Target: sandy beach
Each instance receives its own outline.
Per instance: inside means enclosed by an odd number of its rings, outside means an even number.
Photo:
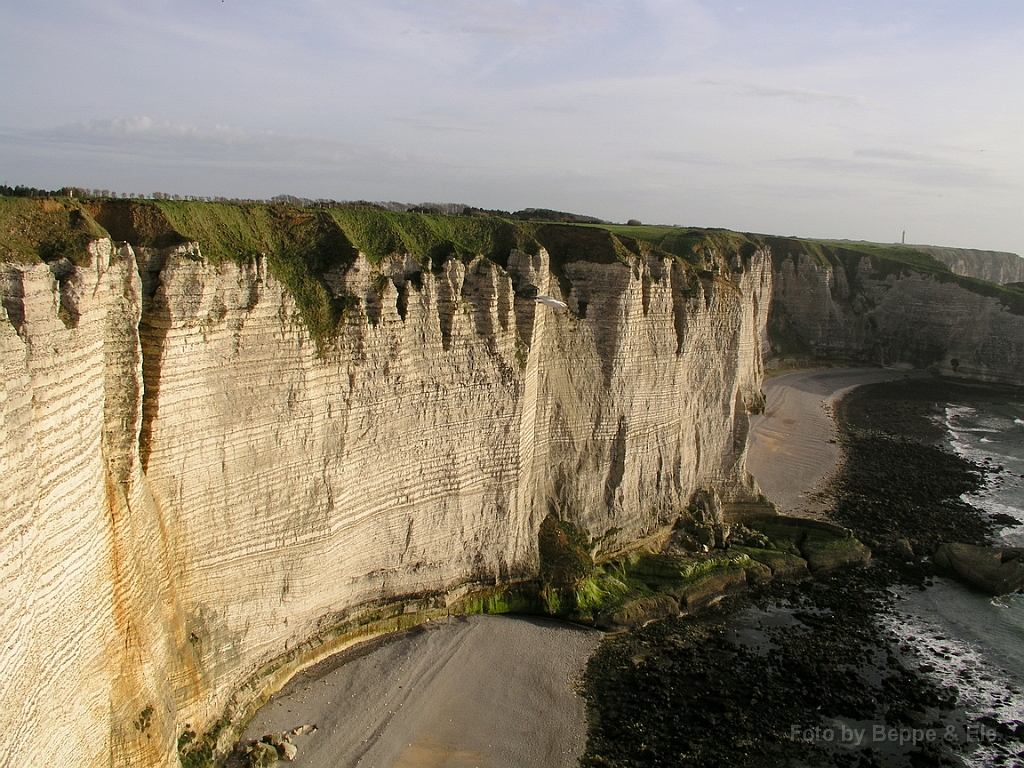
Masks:
[[[575,766],[586,741],[584,703],[574,690],[586,662],[600,640],[601,632],[538,618],[479,615],[438,620],[401,634],[359,646],[301,673],[259,711],[243,736],[247,740],[309,724],[318,726],[314,733],[295,737],[298,754],[293,765],[313,768],[384,767],[394,768]]]
[[[762,386],[767,400],[764,414],[752,417],[748,443],[747,466],[766,497],[777,505],[781,513],[823,519],[830,504],[819,496],[838,467],[842,455],[832,411],[832,404],[854,388],[863,385],[908,378],[929,378],[929,374],[919,371],[902,371],[873,368],[855,368],[798,372],[768,380]]]

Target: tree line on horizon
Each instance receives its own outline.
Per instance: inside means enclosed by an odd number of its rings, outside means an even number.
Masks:
[[[415,204],[386,201],[373,202],[364,200],[354,200],[340,201],[327,198],[307,198],[284,194],[267,199],[182,195],[163,192],[143,193],[130,193],[70,186],[50,190],[22,185],[12,186],[0,183],[0,196],[28,198],[51,198],[62,197],[84,199],[124,199],[214,202],[244,205],[248,204],[287,205],[302,207],[335,208],[379,210],[402,213],[414,213],[449,216],[495,217],[517,220],[544,221],[570,223],[609,224],[610,222],[594,217],[542,208],[527,208],[514,212],[497,209],[483,209],[460,203],[437,203],[427,202]],[[628,225],[640,225],[639,221],[631,219]]]

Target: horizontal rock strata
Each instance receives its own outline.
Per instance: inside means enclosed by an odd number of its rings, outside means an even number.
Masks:
[[[450,260],[433,272],[401,259],[374,266],[361,254],[349,268],[324,278],[349,298],[340,335],[326,345],[311,339],[294,300],[259,256],[239,264],[206,262],[195,243],[169,250],[119,249],[97,240],[89,267],[6,265],[3,278],[0,492],[3,607],[0,718],[8,746],[0,764],[175,765],[179,736],[197,746],[211,730],[223,746],[236,722],[337,630],[370,615],[383,628],[430,615],[474,589],[536,576],[539,523],[552,511],[573,522],[610,555],[672,523],[699,488],[715,487],[725,500],[743,500],[753,493],[744,464],[747,412],[758,404],[771,272],[767,252],[758,252],[727,274],[699,273],[673,259],[563,263],[555,281],[546,252],[510,254],[507,269],[485,259]],[[567,313],[537,305],[528,288],[567,301]]]
[[[762,406],[760,385],[768,338],[775,350],[909,366],[996,381],[1024,384],[1024,319],[993,298],[941,277],[897,269],[883,275],[866,259],[825,264],[802,255],[778,255],[752,240],[730,255],[707,245],[691,263],[663,252],[625,249],[568,229],[547,234],[553,249],[431,259],[356,253],[354,248],[323,249],[314,275],[290,274],[291,291],[275,276],[270,257],[206,260],[199,244],[153,238],[174,248],[131,248],[96,239],[84,267],[65,260],[0,265],[0,594],[0,724],[6,742],[0,765],[173,766],[181,749],[199,760],[227,747],[240,721],[300,667],[356,639],[500,599],[501,586],[538,577],[540,523],[550,515],[580,530],[597,561],[662,536],[705,488],[727,508],[741,511],[757,494],[744,466],[749,412]],[[328,309],[342,319],[335,336],[309,330],[313,307],[295,286],[329,290]],[[801,576],[805,560],[779,551],[736,574]],[[807,562],[818,571],[863,558],[865,551],[808,545]],[[537,304],[537,293],[566,302],[568,311]],[[294,258],[278,268],[315,268]],[[587,250],[601,241],[606,251],[591,259]]]
[[[923,368],[945,376],[1024,386],[1024,315],[1015,313],[998,298],[968,290],[956,281],[905,269],[875,269],[868,257],[856,257],[821,265],[803,253],[775,257],[774,286],[770,332],[775,352],[807,354],[820,359],[837,359],[884,365]]]

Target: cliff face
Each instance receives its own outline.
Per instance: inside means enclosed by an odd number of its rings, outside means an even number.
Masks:
[[[915,246],[908,247],[927,253],[948,266],[953,273],[976,278],[998,284],[1024,282],[1024,259],[1014,253],[930,246]]]
[[[752,492],[744,464],[747,412],[759,404],[762,348],[773,275],[766,250],[734,258],[732,269],[699,273],[676,259],[632,257],[605,263],[512,251],[505,268],[487,259],[450,259],[433,272],[404,257],[373,264],[362,254],[322,276],[336,294],[347,297],[339,337],[325,345],[311,339],[293,295],[271,273],[264,258],[211,265],[194,243],[170,249],[115,249],[105,239],[92,244],[90,265],[50,264],[4,266],[0,458],[2,623],[0,721],[8,745],[0,764],[174,765],[180,734],[218,730],[218,717],[238,718],[294,669],[328,650],[368,616],[397,623],[435,614],[470,589],[532,577],[538,569],[537,532],[542,518],[555,510],[614,553],[673,521],[700,488],[740,500]],[[530,299],[531,288],[567,299],[571,312],[554,312]]]
[[[3,638],[0,654],[0,719],[5,737],[3,764],[145,764],[129,758],[142,754],[169,762],[173,725],[161,721],[152,726],[142,710],[174,699],[164,676],[168,654],[164,629],[174,623],[164,529],[139,464],[136,439],[141,417],[141,353],[137,329],[141,311],[141,285],[130,249],[115,251],[107,239],[90,245],[91,265],[77,269],[62,261],[37,266],[4,265],[0,355],[4,381],[0,394],[0,493],[3,502],[0,535]],[[127,741],[145,740],[145,750],[127,745]]]
[[[807,354],[819,358],[928,369],[943,375],[1016,385],[1024,385],[1024,319],[1020,295],[953,278],[953,274],[918,272],[856,253],[832,254],[827,260],[776,248],[774,259],[774,292],[769,330],[774,354]]]

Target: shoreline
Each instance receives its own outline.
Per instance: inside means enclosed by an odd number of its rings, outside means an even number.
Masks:
[[[605,642],[588,664],[588,694],[593,730],[583,764],[588,767],[630,765],[769,766],[870,766],[882,768],[929,765],[1010,765],[1024,753],[1024,725],[1008,710],[1002,717],[974,710],[970,682],[936,672],[959,652],[945,632],[917,635],[905,632],[906,595],[929,595],[939,583],[924,548],[958,531],[983,537],[992,528],[982,512],[961,501],[960,494],[982,487],[983,468],[914,437],[883,436],[849,419],[864,416],[842,407],[840,434],[849,457],[835,474],[828,494],[845,514],[834,518],[877,546],[871,565],[790,585],[774,582],[748,594],[723,600],[716,615],[667,620]],[[931,391],[916,403],[899,402],[886,418],[899,430],[923,425]],[[1013,702],[1021,694],[1011,681],[991,683],[993,701]],[[993,680],[985,666],[972,668],[974,679]],[[858,393],[875,392],[883,401],[890,395],[873,387]],[[880,386],[898,392],[899,383]],[[876,474],[893,473],[879,482]],[[922,526],[922,516],[935,518]]]
[[[922,380],[932,378],[925,372],[867,368],[809,370],[785,374],[765,381],[762,388],[766,398],[764,413],[752,417],[747,447],[747,469],[757,482],[764,496],[774,503],[782,514],[827,520],[830,503],[823,496],[829,481],[839,467],[842,456],[833,404],[860,386],[897,380]]]

